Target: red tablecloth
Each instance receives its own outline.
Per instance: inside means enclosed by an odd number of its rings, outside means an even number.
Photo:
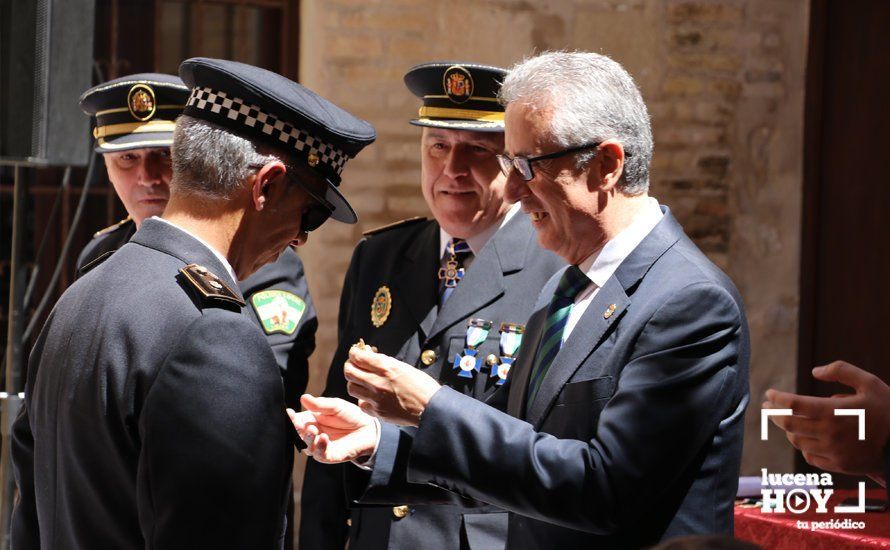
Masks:
[[[760,507],[744,507],[737,505],[735,509],[735,534],[736,538],[753,542],[768,550],[829,550],[890,548],[890,511],[859,514],[834,514],[832,508],[842,502],[844,498],[859,496],[856,491],[838,490],[830,498],[827,506],[829,513],[819,515],[814,508],[798,515],[787,511],[783,513],[763,513]],[[806,528],[797,522],[808,522],[811,527],[814,522],[826,522],[833,519],[840,521],[849,520],[864,523],[864,529],[816,529]],[[869,490],[866,497],[884,500],[887,492],[881,490]]]

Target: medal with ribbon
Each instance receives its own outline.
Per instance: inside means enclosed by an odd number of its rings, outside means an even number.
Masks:
[[[501,355],[499,364],[492,366],[490,377],[498,377],[496,384],[499,386],[505,383],[510,370],[515,360],[515,355],[520,346],[525,326],[517,323],[502,323],[500,326],[500,343]]]
[[[456,354],[453,364],[453,368],[459,371],[458,376],[466,378],[472,378],[474,372],[479,372],[483,361],[482,357],[478,357],[478,351],[477,347],[485,341],[492,327],[492,322],[482,319],[469,319],[466,337],[466,347],[462,354]]]
[[[465,241],[459,239],[456,244],[454,238],[447,243],[446,250],[449,255],[449,259],[445,262],[445,266],[439,269],[438,276],[445,288],[455,288],[459,282],[464,277],[465,269],[459,265],[458,255],[470,252],[469,244]]]

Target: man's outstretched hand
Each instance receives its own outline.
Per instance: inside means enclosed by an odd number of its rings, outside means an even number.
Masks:
[[[419,425],[421,415],[432,397],[441,387],[437,381],[419,369],[388,356],[354,345],[349,351],[349,359],[344,366],[344,375],[348,383],[347,388],[349,394],[358,399],[361,410],[373,416],[394,424],[414,426]]]
[[[291,409],[286,410],[301,439],[308,445],[304,452],[320,462],[331,464],[354,460],[359,461],[370,457],[376,447],[379,433],[379,425],[378,421],[360,410],[358,406],[342,399],[317,397],[306,394],[301,397],[301,403],[305,410],[298,413]]]
[[[303,451],[322,463],[360,462],[373,454],[379,440],[380,426],[376,417],[397,424],[418,426],[421,416],[433,394],[441,387],[437,381],[414,367],[388,356],[371,351],[363,345],[351,347],[348,361],[343,365],[349,393],[360,401],[358,405],[336,398],[315,397],[307,394],[301,397],[301,403],[305,410],[298,413],[288,408],[287,413],[307,448]]]
[[[784,430],[788,439],[794,447],[800,450],[808,464],[830,471],[850,474],[869,475],[881,483],[886,484],[883,473],[883,450],[890,439],[890,387],[877,377],[844,361],[836,361],[830,364],[813,369],[813,376],[821,381],[838,382],[852,388],[854,393],[822,397],[805,396],[771,389],[766,392],[767,401],[763,404],[763,408],[788,408],[793,410],[793,416],[771,416],[770,420]],[[857,420],[849,416],[835,416],[834,409],[865,409],[865,441],[858,440]]]

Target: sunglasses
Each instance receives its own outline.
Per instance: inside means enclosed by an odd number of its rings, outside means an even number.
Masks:
[[[531,181],[534,177],[534,172],[532,168],[532,163],[544,160],[558,158],[586,150],[595,148],[599,146],[602,142],[596,142],[562,150],[553,153],[532,157],[527,157],[521,156],[511,157],[505,154],[500,154],[496,155],[502,173],[509,178],[511,170],[515,169],[520,176],[525,181]]]
[[[308,233],[317,229],[331,216],[335,208],[331,203],[304,184],[292,174],[298,174],[297,170],[288,164],[284,164],[287,171],[286,178],[300,187],[301,187],[312,200],[303,213],[301,219],[300,232],[304,232]],[[262,168],[266,164],[250,164],[249,167],[256,169]]]

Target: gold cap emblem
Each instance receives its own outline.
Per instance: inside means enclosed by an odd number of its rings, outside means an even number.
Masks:
[[[143,84],[136,84],[129,90],[127,102],[129,110],[132,116],[137,120],[142,121],[146,121],[152,118],[156,111],[156,100],[154,92],[150,86]]]
[[[437,359],[437,354],[435,350],[428,349],[423,351],[421,355],[421,361],[425,366],[429,366],[433,364]]]
[[[443,88],[446,95],[452,102],[460,104],[469,100],[473,93],[474,84],[472,76],[466,68],[458,65],[454,65],[446,70],[443,76]]]
[[[308,164],[310,167],[314,167],[318,164],[319,160],[319,156],[315,153],[311,152],[308,155],[307,160]]]
[[[391,311],[392,303],[392,296],[389,288],[384,285],[379,288],[372,299],[371,310],[371,319],[373,326],[379,328],[386,322]]]

